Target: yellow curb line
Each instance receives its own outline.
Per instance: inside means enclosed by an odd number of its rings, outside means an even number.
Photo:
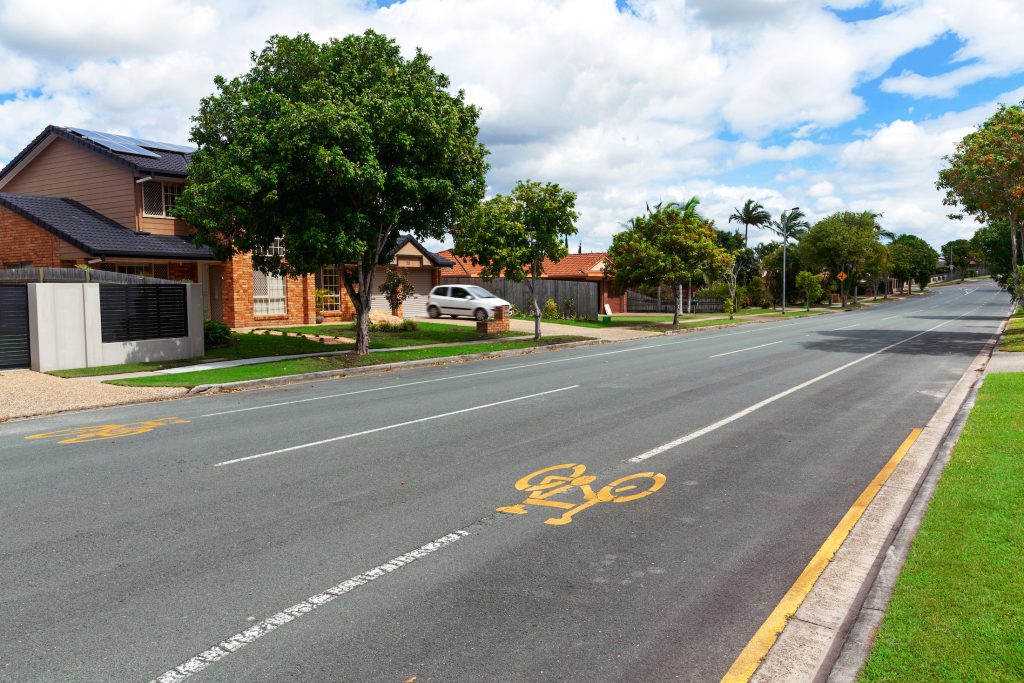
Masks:
[[[789,618],[794,615],[820,576],[873,499],[922,432],[922,428],[914,428],[887,463],[860,495],[837,525],[788,591],[741,652],[722,679],[723,683],[744,683],[750,680],[786,625]]]

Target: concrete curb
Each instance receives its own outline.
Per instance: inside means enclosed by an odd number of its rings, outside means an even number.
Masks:
[[[933,468],[943,447],[955,441],[956,420],[976,388],[1006,324],[1006,320],[967,368],[901,462],[878,492],[787,625],[752,677],[752,681],[846,681],[855,678],[869,651],[874,632],[868,625],[851,635],[861,641],[861,660],[853,667],[848,656],[840,668],[833,669],[863,608],[875,609],[879,622],[884,611],[874,599],[869,605],[866,601],[905,521],[915,530],[921,517],[908,519],[908,515],[919,499],[916,510],[922,517],[932,492],[922,490],[927,478],[941,474],[941,466]],[[894,585],[902,563],[894,567],[891,559],[885,567],[885,578]],[[910,532],[903,540],[907,551],[914,534]]]
[[[615,343],[621,340],[594,339],[591,340],[493,352],[487,352],[366,366],[250,380],[218,384],[197,385],[188,391],[187,395],[245,390],[322,380],[342,378],[349,376],[417,367],[445,365],[477,360],[493,359],[529,355],[544,352]]]

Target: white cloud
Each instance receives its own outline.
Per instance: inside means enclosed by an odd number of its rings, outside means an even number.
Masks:
[[[703,210],[723,227],[733,209],[752,196],[776,214],[799,204],[815,217],[844,206],[886,208],[887,218],[921,230],[945,230],[944,210],[931,187],[940,157],[964,131],[987,117],[990,104],[926,122],[892,120],[849,143],[835,140],[832,128],[854,120],[869,106],[860,87],[885,73],[898,57],[954,30],[966,43],[947,75],[925,77],[911,72],[885,81],[889,90],[913,94],[950,93],[985,74],[1019,73],[1024,66],[1021,13],[1008,12],[1011,0],[885,0],[886,16],[846,24],[816,0],[633,0],[631,13],[617,11],[614,0],[407,0],[379,10],[365,0],[297,0],[287,3],[187,0],[37,2],[0,0],[0,162],[10,158],[48,124],[74,125],[184,143],[199,99],[213,91],[212,76],[242,74],[270,34],[308,32],[319,40],[373,28],[396,38],[408,55],[419,45],[481,111],[481,136],[492,152],[489,192],[505,192],[518,178],[553,181],[578,192],[583,240],[588,248],[602,248],[626,219],[644,210],[645,203],[701,196]],[[828,7],[846,9],[868,4],[863,0],[829,0]],[[743,175],[757,165],[765,177]]]

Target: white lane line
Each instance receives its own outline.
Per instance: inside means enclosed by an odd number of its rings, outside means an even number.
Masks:
[[[577,388],[581,385],[573,385],[557,389],[500,401],[407,421],[354,433],[339,436],[262,453],[215,463],[214,467],[219,467],[279,454],[317,446],[397,428],[425,422],[493,407],[570,390]]]
[[[606,356],[641,351],[663,347],[726,337],[750,334],[760,330],[751,329],[743,331],[710,336],[696,336],[673,341],[630,348],[538,362],[463,374],[454,376],[415,381],[374,388],[274,403],[203,414],[197,417],[210,417],[271,408],[301,403],[337,398],[366,393],[389,390],[430,383],[448,381],[496,373],[512,371],[551,364],[577,361]],[[790,323],[779,323],[785,326],[805,321],[801,320]]]
[[[896,315],[892,315],[881,319],[879,320],[882,321],[887,320],[895,317],[899,317]]]
[[[783,340],[768,343],[746,348],[728,352],[713,355],[709,356],[709,359],[724,356],[730,355],[760,348],[780,343],[783,343]]]
[[[705,435],[744,417],[770,404],[884,352],[937,329],[969,314],[974,311],[970,311],[955,318],[938,324],[928,329],[854,360],[841,366],[774,395],[709,425],[626,460],[625,462],[638,463]]]
[[[836,328],[832,331],[838,331],[848,329],[859,326],[859,322],[858,324],[849,325],[844,327],[838,328]]]
[[[468,531],[459,529],[407,553],[400,555],[385,563],[350,578],[279,612],[222,641],[154,679],[149,683],[177,683],[201,671],[261,637],[357,588],[448,546],[469,535]]]

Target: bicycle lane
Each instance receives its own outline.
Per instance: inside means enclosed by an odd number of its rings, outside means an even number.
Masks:
[[[484,481],[484,469],[500,460],[500,455],[517,455],[541,445],[542,439],[522,444],[522,449],[511,448],[511,443],[495,444],[496,455],[485,466],[466,474],[467,482],[461,486],[452,486],[450,481],[461,475],[457,470],[439,474],[418,470],[412,474],[437,488],[437,494],[417,499],[382,495],[379,489],[357,492],[353,495],[331,498],[329,507],[315,507],[306,514],[295,516],[295,509],[281,504],[283,498],[293,504],[304,494],[310,499],[330,494],[331,484],[346,488],[351,471],[343,474],[322,469],[322,462],[316,465],[316,473],[326,480],[318,486],[310,484],[308,480],[296,479],[277,489],[257,486],[260,508],[256,514],[237,500],[213,512],[212,516],[235,522],[242,521],[239,527],[244,530],[251,519],[253,532],[261,531],[278,516],[294,516],[268,537],[263,539],[225,538],[226,534],[211,533],[203,541],[221,545],[215,550],[223,556],[219,565],[208,560],[205,569],[212,574],[230,564],[229,560],[244,558],[254,550],[287,554],[293,551],[285,539],[291,534],[302,536],[306,527],[311,527],[313,537],[333,543],[334,552],[296,551],[305,554],[301,563],[292,561],[293,567],[287,567],[287,561],[270,567],[242,566],[215,581],[227,583],[242,583],[241,592],[265,592],[266,598],[249,604],[228,601],[200,592],[180,609],[173,610],[172,614],[195,614],[194,621],[202,622],[209,613],[201,608],[204,602],[213,602],[225,610],[224,617],[215,620],[220,626],[206,630],[196,623],[195,638],[190,634],[177,643],[167,643],[168,650],[182,652],[181,641],[194,643],[196,652],[210,643],[210,637],[201,634],[213,632],[219,637],[227,637],[223,624],[237,621],[231,617],[239,607],[254,607],[251,611],[263,616],[282,605],[282,596],[296,593],[290,588],[304,586],[319,589],[344,576],[354,576],[386,559],[419,547],[409,539],[431,539],[447,518],[456,524],[465,518],[464,510],[454,508],[486,509],[489,504],[492,510],[498,503],[515,503],[515,498],[495,502],[492,485],[486,495],[465,490],[472,488],[470,484]],[[195,558],[187,557],[189,550],[182,546],[180,565],[162,570],[169,580],[158,592],[173,595],[189,595],[188,579],[197,576],[207,578],[202,562],[195,562],[195,566],[188,566]],[[512,411],[496,418],[490,417],[490,433],[486,421],[478,433],[469,437],[472,442],[488,444],[489,449],[504,431],[517,437],[524,429],[515,425],[520,416]],[[239,479],[239,485],[251,485],[263,478],[274,479],[284,476],[289,469],[296,469],[296,462],[281,461],[271,469],[252,473],[251,478]],[[329,520],[316,518],[354,500],[365,508],[359,513],[359,523],[336,516]],[[572,426],[559,425],[557,417],[535,423],[540,433],[563,433],[566,445],[570,440]],[[493,469],[486,480],[491,482],[496,475],[506,476],[509,482],[525,473],[526,461],[520,469],[506,463],[504,469]],[[210,524],[186,505],[183,519],[169,521],[172,526]],[[474,453],[472,445],[461,448],[449,446],[453,451],[453,462],[468,462]],[[353,546],[351,539],[369,539],[383,536],[389,539],[371,548]],[[568,412],[582,414],[593,409],[585,402],[564,406]],[[319,562],[330,563],[323,572],[311,577],[303,575]],[[171,441],[182,438],[168,429],[157,432],[161,439]],[[406,449],[405,456],[396,463],[409,462],[418,448],[414,445]],[[140,593],[154,589],[142,584],[144,572],[139,572],[139,585],[131,586]],[[397,515],[393,512],[386,518],[376,511],[389,506],[399,511]],[[651,396],[651,405],[672,395],[669,388],[662,396]],[[593,439],[588,445],[595,455],[603,455]],[[409,520],[417,515],[417,505],[425,511],[421,516],[430,520]],[[144,489],[131,494],[138,500],[147,496]],[[355,463],[356,468],[369,466],[369,459]],[[346,557],[336,557],[338,548],[345,548]],[[175,558],[162,557],[161,562],[178,563]],[[367,476],[378,476],[379,470],[368,470]],[[432,445],[423,441],[422,450],[429,451]],[[375,449],[383,447],[379,441],[370,445]],[[457,498],[456,505],[451,501],[445,503],[444,498]],[[224,594],[237,589],[224,586]],[[642,383],[648,376],[639,375],[638,380]],[[664,372],[659,368],[653,368],[650,373]],[[579,519],[599,509],[584,512]],[[426,436],[417,431],[413,438]],[[518,495],[510,485],[510,494]],[[159,564],[155,559],[149,568]],[[638,505],[642,501],[622,506]],[[117,567],[117,562],[106,565]],[[175,583],[180,578],[181,586]],[[433,463],[426,463],[424,469]]]
[[[712,670],[720,673],[739,649],[735,633],[723,638],[720,627],[735,619],[748,622],[751,603],[761,606],[770,592],[758,593],[767,584],[761,572],[749,577],[751,558],[771,555],[769,566],[786,565],[795,544],[802,552],[808,540],[820,542],[828,523],[806,524],[818,516],[820,506],[846,489],[828,483],[836,467],[847,467],[866,445],[878,449],[870,436],[852,438],[816,476],[823,491],[813,500],[799,499],[813,481],[792,481],[792,473],[815,468],[824,432],[812,419],[792,421],[788,435],[793,443],[780,450],[791,462],[750,463],[748,450],[738,449],[735,443],[770,428],[788,409],[775,405],[744,425],[737,423],[705,438],[702,460],[715,465],[699,480],[682,480],[692,493],[683,496],[651,495],[645,512],[638,503],[624,504],[602,515],[599,525],[585,512],[553,536],[542,512],[514,526],[501,519],[485,520],[473,528],[455,529],[450,551],[425,565],[380,570],[389,580],[347,597],[345,610],[319,613],[315,620],[294,619],[282,641],[261,644],[270,650],[251,657],[226,658],[216,670],[229,677],[259,677],[294,666],[307,678],[337,677],[365,680],[418,675],[417,680],[518,680],[528,675],[550,680],[666,679],[668,674],[704,679]],[[892,367],[875,367],[873,384],[861,388],[856,400],[895,400],[902,392],[879,393],[877,384],[888,381]],[[708,510],[728,506],[747,512],[742,524],[708,529]],[[767,511],[758,507],[774,484],[781,489],[767,496],[791,502],[780,509]],[[819,404],[835,386],[825,384],[807,396],[807,404]],[[679,480],[688,470],[673,461],[668,480]],[[828,426],[844,434],[860,422],[851,416],[844,424]],[[670,533],[681,527],[693,533],[681,542]],[[642,644],[646,657],[630,656]],[[331,648],[318,647],[329,637]],[[872,475],[873,465],[859,468]]]

